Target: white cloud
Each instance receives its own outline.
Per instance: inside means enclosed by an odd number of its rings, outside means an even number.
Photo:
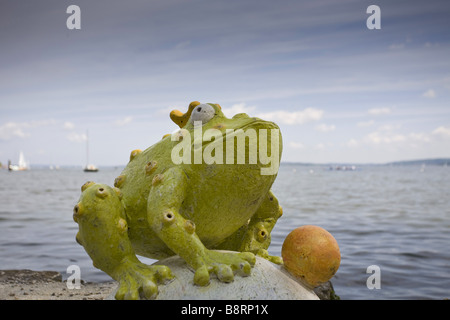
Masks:
[[[122,119],[119,119],[114,122],[115,125],[120,126],[124,126],[130,123],[133,119],[133,117],[129,116],[126,117]]]
[[[78,142],[83,142],[87,140],[87,135],[85,134],[80,134],[73,132],[72,132],[66,136],[69,141],[80,143]]]
[[[300,149],[304,148],[304,145],[302,143],[296,142],[289,142],[288,146],[289,144],[289,148],[290,147],[294,149]]]
[[[408,144],[412,145],[417,146],[417,143],[428,143],[432,142],[432,138],[430,134],[424,133],[418,133],[412,132],[408,134],[402,134],[396,133],[392,131],[377,131],[371,133],[361,140],[365,142],[365,143],[378,145],[385,144],[390,144],[397,143]],[[353,144],[356,146],[357,141],[355,140]],[[447,134],[450,136],[450,128]],[[434,134],[439,128],[432,133]],[[439,129],[438,133],[441,131]],[[349,146],[350,142],[347,145]]]
[[[389,46],[389,49],[392,50],[397,50],[402,49],[406,46],[402,43],[398,44],[393,44]]]
[[[55,124],[56,120],[50,119],[48,120],[37,120],[26,122],[8,122],[0,126],[0,140],[9,140],[14,137],[25,138],[31,135],[24,130],[27,129],[45,126]]]
[[[437,128],[432,132],[433,135],[437,135],[443,137],[450,137],[450,127],[447,127],[441,126]]]
[[[349,147],[351,147],[351,148],[359,146],[359,144],[357,140],[352,138],[352,139],[349,140],[346,145]]]
[[[420,142],[430,142],[431,140],[428,134],[422,133],[410,133],[408,136],[409,139],[413,141]]]
[[[222,111],[225,115],[226,116],[230,118],[239,113],[245,113],[249,114],[250,113],[256,109],[256,107],[252,106],[248,106],[244,103],[237,103],[239,104],[235,104],[228,108],[222,108]]]
[[[387,133],[373,132],[368,135],[367,134],[366,140],[370,143],[376,144],[380,144],[385,143],[383,144],[388,144],[396,142],[403,142],[407,139],[404,135],[392,133]]]
[[[367,127],[372,126],[375,122],[374,120],[370,120],[368,121],[358,122],[357,125],[359,127]]]
[[[63,125],[63,128],[67,130],[73,130],[75,127],[75,125],[71,122],[66,121]]]
[[[319,109],[311,108],[307,108],[301,111],[295,111],[291,112],[282,110],[260,114],[256,115],[265,120],[277,122],[291,125],[298,124],[303,124],[312,121],[317,121],[321,119],[325,111]]]
[[[436,92],[432,89],[430,89],[428,90],[422,94],[422,97],[428,98],[432,98],[431,99],[436,97]]]
[[[314,148],[314,149],[319,150],[323,150],[325,149],[325,145],[322,143],[317,144]]]
[[[320,124],[315,127],[316,130],[322,132],[326,132],[324,133],[334,131],[336,127],[335,126],[335,125]]]
[[[14,137],[18,137],[23,138],[27,136],[29,136],[29,134],[27,134],[23,131],[23,127],[24,126],[19,123],[12,122],[8,122],[3,125],[0,126],[0,139],[3,140],[8,140]]]
[[[391,109],[386,107],[382,107],[384,108],[373,108],[368,110],[368,113],[372,115],[380,115],[389,114],[391,113]]]
[[[385,124],[387,125],[383,125],[379,127],[378,126],[378,131],[391,132],[395,130],[397,130],[401,128],[401,124]]]

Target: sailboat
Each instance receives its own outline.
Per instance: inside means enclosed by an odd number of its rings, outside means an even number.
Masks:
[[[28,170],[30,169],[29,165],[25,159],[23,152],[21,151],[19,155],[19,161],[17,165],[13,165],[10,163],[9,162],[8,167],[9,171],[23,171]]]
[[[88,130],[86,133],[86,165],[84,169],[84,172],[97,172],[98,170],[98,169],[95,165],[91,164],[89,164],[89,145]]]

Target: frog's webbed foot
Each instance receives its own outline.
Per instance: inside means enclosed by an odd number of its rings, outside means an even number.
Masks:
[[[254,254],[247,252],[240,253],[234,252],[226,252],[210,250],[206,249],[203,257],[198,259],[195,264],[199,265],[195,271],[194,279],[194,283],[201,286],[205,286],[209,284],[210,280],[210,275],[211,273],[215,274],[220,281],[225,282],[232,282],[234,279],[234,274],[237,273],[242,276],[246,276],[250,275],[252,266],[254,266],[256,260]]]
[[[269,255],[268,251],[264,249],[259,249],[256,253],[256,255],[265,259],[273,263],[281,265],[283,264],[283,259],[281,258],[282,257]]]
[[[118,269],[115,278],[119,283],[119,287],[115,296],[116,300],[136,300],[140,298],[149,299],[157,298],[158,290],[157,284],[165,283],[174,278],[169,268],[165,266],[155,265],[149,266],[139,262],[131,261],[124,261]]]

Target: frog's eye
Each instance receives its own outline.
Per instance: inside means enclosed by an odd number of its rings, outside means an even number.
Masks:
[[[203,125],[204,124],[213,118],[215,114],[215,110],[214,109],[211,105],[207,104],[200,104],[194,108],[191,114],[191,121],[201,121]]]

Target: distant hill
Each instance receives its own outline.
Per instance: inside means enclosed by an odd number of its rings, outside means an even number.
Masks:
[[[423,159],[413,160],[399,161],[384,163],[353,163],[355,164],[349,163],[313,163],[291,162],[287,162],[281,161],[282,165],[293,165],[314,166],[326,166],[330,167],[343,166],[349,166],[354,165],[359,167],[362,166],[419,166],[423,165],[438,166],[446,166],[444,165],[450,166],[450,158],[437,158],[435,159]]]
[[[425,164],[426,165],[430,165],[441,166],[450,165],[450,158],[439,158],[437,159],[425,159],[417,160],[401,161],[391,162],[386,164],[386,165],[397,166],[421,165]]]

